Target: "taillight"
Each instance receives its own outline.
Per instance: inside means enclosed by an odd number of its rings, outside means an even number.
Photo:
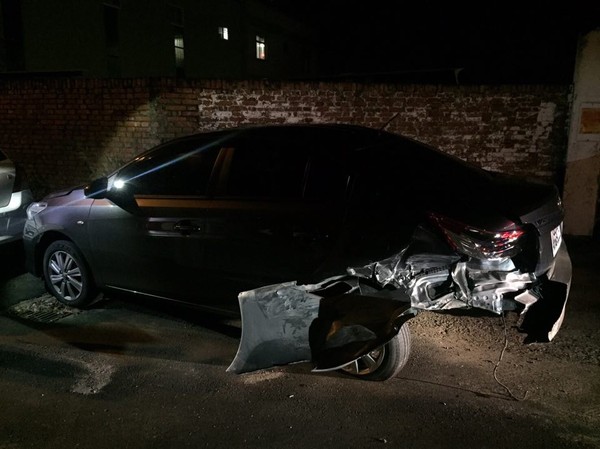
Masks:
[[[518,241],[525,231],[515,225],[513,228],[497,232],[490,231],[477,228],[438,214],[431,213],[429,216],[435,224],[439,227],[454,250],[458,252],[477,259],[502,259],[515,256],[522,250]]]

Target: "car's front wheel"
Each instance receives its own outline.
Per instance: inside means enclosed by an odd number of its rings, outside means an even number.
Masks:
[[[395,337],[387,343],[342,368],[345,373],[358,377],[365,380],[378,381],[385,381],[395,377],[404,367],[409,359],[411,348],[411,340],[410,331],[407,323],[404,323]]]
[[[83,307],[92,303],[96,297],[96,291],[91,274],[83,258],[77,248],[72,242],[64,240],[58,240],[49,245],[44,254],[43,265],[45,282],[49,291],[62,303],[69,306],[78,307]]]

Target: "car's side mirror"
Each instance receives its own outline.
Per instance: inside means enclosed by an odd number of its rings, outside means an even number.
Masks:
[[[108,187],[108,181],[106,177],[102,177],[94,180],[84,188],[84,193],[87,198],[98,199],[102,199],[107,197]]]
[[[119,184],[117,179],[110,189],[108,187],[108,179],[105,177],[101,177],[93,181],[84,188],[84,193],[87,198],[96,199],[108,199],[118,206],[131,213],[139,213],[139,209],[129,186],[124,183]]]

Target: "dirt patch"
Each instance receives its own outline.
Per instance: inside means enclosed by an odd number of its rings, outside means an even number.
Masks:
[[[507,313],[503,322],[502,317],[491,315],[470,316],[425,312],[410,321],[414,347],[413,362],[421,367],[431,363],[431,375],[426,381],[473,392],[475,396],[486,396],[520,401],[534,405],[536,410],[546,411],[547,415],[559,420],[568,428],[583,427],[574,433],[600,445],[600,365],[600,332],[595,325],[600,317],[587,306],[592,299],[588,296],[583,303],[575,303],[572,311],[567,310],[567,316],[561,330],[551,343],[522,344],[526,336],[518,331],[519,314]],[[411,376],[410,369],[399,376]],[[580,300],[576,290],[574,298]]]

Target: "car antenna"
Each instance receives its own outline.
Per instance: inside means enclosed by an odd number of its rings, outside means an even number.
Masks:
[[[400,113],[401,112],[397,112],[380,128],[380,132],[381,131],[387,130],[386,129],[393,120],[395,120]]]

